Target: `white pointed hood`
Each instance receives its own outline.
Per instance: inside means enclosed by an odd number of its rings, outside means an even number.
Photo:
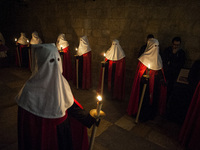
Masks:
[[[21,33],[21,35],[19,39],[17,41],[19,44],[24,45],[28,45],[29,43],[29,41],[27,37],[26,39],[25,33]]]
[[[89,45],[89,43],[87,37],[88,36],[84,36],[80,38],[80,41],[77,53],[77,55],[81,56],[82,55],[89,52],[90,50],[91,52],[91,49]]]
[[[25,84],[17,96],[16,99],[17,104],[26,110],[38,116],[46,118],[59,118],[65,115],[65,111],[70,107],[71,107],[74,101],[72,93],[69,85],[67,81],[62,74],[62,66],[61,59],[55,44],[40,44],[32,45],[32,64],[33,69],[32,70],[32,74],[29,80]]]
[[[60,49],[61,51],[61,46],[62,48],[63,49],[69,46],[68,42],[65,37],[65,34],[60,34],[57,39],[56,45],[59,51]]]
[[[113,40],[112,45],[109,50],[108,49],[106,53],[106,57],[109,61],[110,60],[116,61],[121,59],[125,57],[124,51],[123,50],[120,45],[118,40],[114,39],[116,40]]]
[[[32,34],[32,38],[30,42],[30,44],[41,44],[42,42],[42,41],[38,35],[38,33],[37,32],[33,32]]]
[[[158,70],[162,69],[162,60],[160,55],[159,54],[159,43],[157,39],[152,38],[147,41],[147,46],[144,53],[138,58],[140,62],[141,62],[147,67],[150,69],[154,70]],[[150,68],[149,66],[150,64]]]

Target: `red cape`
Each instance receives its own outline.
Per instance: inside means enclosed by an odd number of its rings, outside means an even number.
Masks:
[[[16,50],[16,65],[19,66],[21,65],[22,67],[24,65],[29,67],[30,70],[31,68],[30,60],[31,61],[30,59],[28,45],[24,45],[18,44]],[[23,49],[27,49],[28,52],[23,54]],[[25,57],[26,58],[28,62],[23,62],[24,59],[22,58]],[[19,59],[18,57],[19,54]],[[20,61],[20,65],[19,63]],[[26,64],[27,63],[29,64]]]
[[[89,52],[84,54],[80,57],[83,57],[83,64],[80,64],[80,60],[78,63],[79,63],[79,70],[81,65],[82,69],[81,67],[82,72],[82,76],[78,78],[80,79],[80,78],[82,79],[82,83],[80,84],[83,86],[78,88],[87,89],[91,88],[92,81],[91,80],[91,51]],[[74,77],[73,79],[75,86],[76,84],[76,69],[75,69],[74,73]],[[76,61],[75,64],[76,65]],[[74,67],[76,68],[76,66]]]
[[[191,102],[189,108],[184,122],[179,136],[179,141],[180,141],[182,146],[186,146],[189,150],[199,150],[200,148],[200,113],[200,81],[197,86]]]
[[[69,46],[63,49],[63,75],[68,81],[72,79],[72,69],[71,58],[69,48]]]
[[[125,58],[122,58],[122,59],[115,61],[109,60],[108,63],[109,63],[108,66],[108,73],[107,71],[108,77],[107,82],[109,94],[110,93],[112,94],[112,98],[115,99],[122,100],[124,98],[125,88]],[[101,73],[99,83],[99,90],[97,91],[101,92],[101,88],[102,74],[102,67],[101,69]],[[115,69],[114,76],[113,76],[112,75],[113,64],[117,65],[116,66]],[[112,83],[111,85],[112,79],[114,77],[114,82],[113,86]],[[105,80],[104,78],[104,82],[105,83]],[[107,59],[104,60],[107,61]],[[106,85],[104,84],[104,86]]]
[[[131,95],[130,97],[127,111],[128,115],[133,115],[137,114],[138,110],[138,109],[140,98],[139,93],[140,95],[140,82],[143,75],[146,70],[147,72],[147,67],[144,65],[139,61],[136,71],[132,88]],[[167,90],[166,86],[165,86],[161,84],[160,91],[159,102],[159,106],[158,110],[160,114],[163,114],[165,112],[166,104],[166,98]],[[150,99],[149,104],[151,104],[153,103],[153,99],[154,83],[154,78],[157,71],[153,70],[150,70],[149,75],[150,75],[149,82],[149,89]],[[166,81],[165,79],[163,70],[162,69],[163,76],[165,81]]]
[[[67,118],[68,116],[66,110],[66,115],[60,118],[54,119],[49,119],[36,116],[20,107],[18,107],[18,145],[20,150],[25,150],[29,149],[34,150],[51,150],[49,149],[55,150],[59,150],[59,148],[58,144],[59,140],[57,134],[57,126],[64,122]],[[72,139],[73,150],[88,150],[89,145],[88,142],[87,128],[84,126],[79,122],[73,118],[73,120],[70,116],[70,123],[71,127]],[[75,99],[75,103],[79,105],[82,109],[82,107]],[[63,129],[63,132],[66,132],[67,129]],[[62,138],[62,136],[60,140],[64,140]]]

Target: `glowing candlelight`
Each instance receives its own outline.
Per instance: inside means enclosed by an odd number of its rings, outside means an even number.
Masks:
[[[148,68],[150,69],[150,64],[148,64]]]
[[[102,97],[99,95],[98,94],[97,99],[100,101],[102,101]]]
[[[150,69],[150,64],[148,64],[147,71],[147,75],[149,75]]]
[[[75,48],[75,51],[78,51],[78,48]]]
[[[106,59],[106,53],[103,54],[105,58],[104,59],[104,63]]]
[[[27,40],[27,43],[29,43],[29,40]]]
[[[98,100],[97,105],[97,117],[101,116],[100,115],[100,113],[102,106],[102,98],[99,94],[97,97]]]
[[[15,38],[15,42],[17,42],[17,38]]]
[[[62,52],[62,45],[60,45],[61,49]]]

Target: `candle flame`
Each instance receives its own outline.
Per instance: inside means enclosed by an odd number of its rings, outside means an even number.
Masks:
[[[102,97],[99,95],[98,94],[97,99],[100,101],[102,101]]]
[[[60,46],[62,50],[62,45],[60,45]]]
[[[106,53],[104,53],[104,57],[106,57]]]
[[[15,42],[17,42],[17,38],[15,38]]]
[[[148,68],[150,68],[150,64],[148,64]]]
[[[76,52],[78,49],[79,48],[75,48]]]
[[[27,40],[27,43],[29,43],[29,40]]]

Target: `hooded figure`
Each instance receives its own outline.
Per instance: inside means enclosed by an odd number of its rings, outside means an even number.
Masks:
[[[153,119],[154,118],[158,110],[161,115],[165,112],[166,98],[166,94],[167,90],[165,85],[165,78],[162,67],[162,60],[159,54],[159,43],[157,39],[152,38],[147,41],[147,46],[144,53],[138,58],[139,61],[135,75],[133,84],[131,94],[127,111],[129,116],[130,115],[136,115],[138,111],[138,107],[144,83],[145,83],[146,79],[142,76],[147,73],[147,69],[149,69],[150,70],[149,75],[150,76],[145,93],[140,115],[140,120],[145,121],[149,119]]]
[[[200,141],[199,143],[200,135],[200,99],[200,80],[197,86],[190,104],[187,114],[185,118],[185,120],[182,126],[179,137],[179,140],[182,146],[183,146],[190,150],[199,150],[200,146]]]
[[[0,67],[4,67],[8,66],[8,62],[7,55],[8,48],[5,44],[5,41],[3,36],[0,31]]]
[[[42,44],[42,41],[38,35],[38,34],[36,31],[32,33],[32,38],[30,42],[29,55],[29,67],[31,70],[31,61],[32,63],[31,56],[31,45],[36,44]]]
[[[7,56],[8,47],[6,46],[5,45],[5,41],[3,36],[0,31],[0,58],[6,58]]]
[[[69,45],[65,37],[65,34],[60,34],[57,39],[56,45],[61,55],[63,55],[63,75],[67,80],[71,80],[72,78],[72,69],[71,58],[70,54]]]
[[[38,35],[38,33],[36,31],[32,33],[32,38],[30,42],[30,44],[42,44],[42,41]]]
[[[106,96],[110,95],[112,99],[122,100],[124,98],[125,78],[125,55],[123,50],[120,45],[118,40],[114,39],[116,40],[113,40],[111,47],[107,50],[105,58],[106,63],[105,67],[104,84],[104,91]],[[100,82],[101,84],[102,76],[102,72],[100,78]],[[102,71],[102,68],[101,69]]]
[[[28,54],[29,41],[27,37],[26,39],[25,33],[21,33],[21,35],[19,39],[18,38],[16,45],[17,43],[16,58],[16,65],[22,67],[20,66],[24,67],[28,67],[29,65],[29,52]]]
[[[96,120],[83,110],[78,102],[74,98],[71,91],[70,87],[67,81],[62,74],[62,67],[61,58],[55,45],[56,44],[37,44],[32,46],[32,74],[19,93],[16,98],[16,101],[18,105],[18,144],[20,150],[35,149],[52,149],[56,150],[63,149],[69,149],[71,150],[73,146],[80,147],[76,149],[87,149],[88,145],[86,128],[81,127],[77,128],[79,129],[78,136],[73,135],[74,131],[73,127],[81,126],[78,122],[74,125],[69,123],[69,118],[68,116],[77,118],[81,122],[86,126],[90,127]],[[74,145],[74,141],[79,141],[79,143]]]
[[[80,38],[80,41],[77,53],[78,57],[78,82],[79,82],[78,84],[80,88],[85,89],[89,89],[91,86],[91,49],[89,45],[89,43],[87,37],[88,36],[84,36]],[[77,82],[74,79],[75,83]]]

